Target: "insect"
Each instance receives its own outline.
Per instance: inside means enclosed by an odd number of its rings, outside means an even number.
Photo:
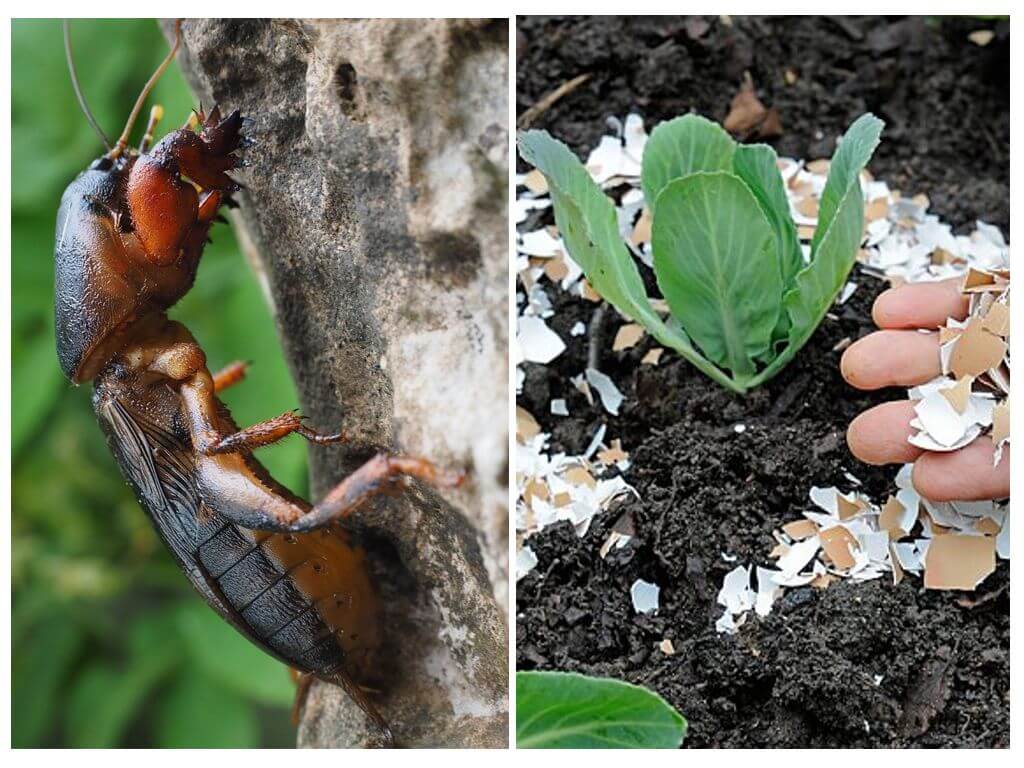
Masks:
[[[316,445],[340,442],[344,434],[318,434],[292,412],[240,430],[216,395],[245,376],[238,363],[211,375],[204,352],[188,330],[166,313],[190,288],[212,225],[240,187],[227,173],[241,166],[237,153],[247,145],[239,112],[197,111],[187,124],[152,143],[163,110],[154,106],[138,149],[128,147],[130,133],[152,87],[172,61],[181,41],[178,21],[173,48],[141,91],[120,137],[111,145],[88,109],[75,74],[68,27],[64,29],[69,70],[79,103],[107,150],[66,188],[57,217],[55,255],[55,302],[57,353],[63,373],[74,383],[94,382],[93,408],[111,450],[135,495],[194,587],[218,613],[255,644],[303,674],[300,699],[314,678],[341,685],[379,728],[384,745],[393,744],[390,728],[359,683],[372,677],[380,633],[378,600],[367,566],[367,553],[338,523],[354,508],[406,476],[444,487],[459,485],[461,474],[441,471],[424,459],[377,453],[313,506],[274,481],[252,453],[295,432]]]

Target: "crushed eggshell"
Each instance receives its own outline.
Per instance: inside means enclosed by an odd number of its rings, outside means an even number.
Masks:
[[[516,418],[517,424],[516,431],[517,439],[521,442],[526,442],[541,432],[541,427],[534,417],[525,409],[520,406],[516,406]]]
[[[826,530],[822,530],[819,535],[823,549],[836,568],[843,570],[853,569],[857,562],[853,553],[860,550],[857,540],[846,527],[838,525]]]
[[[621,326],[617,332],[613,344],[613,351],[619,351],[633,347],[638,343],[645,333],[643,327],[638,324],[631,323]]]
[[[524,546],[517,550],[516,563],[516,580],[517,582],[527,575],[537,564],[538,560],[532,549],[528,546]]]
[[[650,350],[645,354],[641,361],[642,364],[658,365],[661,357],[665,350],[662,348],[658,347]]]
[[[550,329],[542,318],[534,316],[520,316],[518,324],[517,342],[520,352],[520,360],[544,364],[550,362],[562,353],[567,346],[558,335]]]
[[[942,380],[915,388],[908,395],[914,401],[933,399],[914,420],[919,443],[931,450],[953,450],[990,431],[997,463],[1009,440],[1009,246],[998,228],[977,220],[974,231],[961,235],[929,210],[930,202],[925,195],[904,195],[866,172],[861,175],[867,228],[857,257],[863,271],[898,284],[962,277],[964,293],[970,297],[970,313],[965,321],[950,320],[938,329]],[[821,488],[811,494],[815,509],[778,531],[770,557],[778,571],[738,565],[730,574],[729,609],[715,622],[718,631],[735,632],[746,622],[748,612],[770,610],[776,590],[807,584],[823,590],[840,578],[869,579],[891,571],[894,582],[928,573],[929,549],[939,541],[937,564],[950,537],[988,539],[998,558],[1009,558],[1009,520],[1004,503],[934,505],[920,499],[912,486],[911,465],[904,465],[895,478],[895,492],[877,505],[862,494]],[[516,480],[519,492],[516,522],[518,544],[554,521],[569,520],[582,537],[594,516],[625,494],[637,494],[620,475],[629,458],[606,462],[619,456],[605,442],[606,425],[601,424],[583,455],[548,454],[546,436],[532,417],[522,421],[517,409]],[[546,293],[558,289],[591,301],[601,301],[566,250],[557,230],[552,225],[519,234],[517,268],[522,289],[517,295],[519,322],[528,317],[525,348],[518,333],[515,354],[517,390],[525,380],[519,363],[562,353],[559,344],[544,331],[557,306]],[[652,267],[650,245],[651,210],[643,196],[639,175],[646,134],[641,116],[610,121],[615,134],[604,138],[586,162],[593,178],[601,186],[625,185],[615,207],[619,231],[642,272]],[[781,157],[778,164],[807,259],[830,161],[807,162]],[[552,207],[545,179],[538,173],[517,175],[516,222],[525,222],[530,212]],[[599,388],[585,372],[571,380],[592,405],[597,396],[609,411]],[[843,572],[822,541],[841,542],[853,565]],[[602,546],[602,554],[627,543],[629,536],[615,527]],[[646,353],[640,363],[657,366],[665,350],[657,346]],[[643,338],[616,338],[612,346],[628,350]],[[934,426],[945,441],[961,433],[950,445],[942,445],[923,425]],[[669,313],[664,299],[651,298],[652,308],[663,316]],[[857,288],[852,280],[840,291],[839,304]],[[585,336],[586,324],[576,321],[568,335]],[[564,399],[551,400],[551,413],[560,414]],[[749,584],[755,573],[758,578],[756,593]],[[953,430],[951,411],[960,420]]]
[[[652,613],[657,611],[659,606],[659,597],[660,589],[658,585],[638,578],[631,587],[630,593],[634,610],[637,614]]]
[[[603,407],[612,415],[618,415],[620,406],[625,398],[609,376],[593,368],[587,368],[585,372],[586,380],[593,389],[597,391]]]
[[[973,536],[950,533],[933,539],[925,557],[925,572],[924,581],[926,588],[935,589],[964,590],[974,590],[995,568],[995,538],[990,536]]]

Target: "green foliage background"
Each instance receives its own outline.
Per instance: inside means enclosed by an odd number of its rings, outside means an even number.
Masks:
[[[108,452],[90,406],[91,386],[69,386],[56,364],[53,329],[53,258],[55,215],[64,187],[104,150],[77,107],[64,59],[60,21],[13,21],[12,26],[12,589],[12,737],[14,746],[108,747],[113,746],[237,747],[294,745],[288,713],[294,690],[285,667],[260,652],[215,615],[191,589],[135,501]],[[298,405],[267,306],[228,226],[216,226],[194,288],[171,314],[186,324],[206,350],[212,369],[238,359],[254,361],[247,379],[225,395],[240,424],[248,424]],[[143,83],[167,52],[167,44],[153,20],[93,21],[71,22],[78,76],[95,115],[109,137],[117,137]],[[149,101],[165,106],[165,121],[157,135],[182,125],[194,103],[179,69],[172,65]],[[305,447],[288,441],[261,456],[276,477],[301,494],[307,491]]]

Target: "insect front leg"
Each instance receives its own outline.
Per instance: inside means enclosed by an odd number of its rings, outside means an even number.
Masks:
[[[299,434],[309,441],[318,444],[330,444],[346,441],[345,433],[321,434],[303,424],[301,416],[292,410],[263,422],[257,423],[239,431],[212,439],[196,448],[205,454],[211,455],[249,451],[275,443],[292,433]]]
[[[401,477],[416,477],[434,485],[453,487],[461,482],[462,474],[444,472],[425,459],[379,453],[343,480],[314,507],[295,496],[271,478],[248,454],[253,448],[269,444],[292,432],[297,432],[314,441],[336,441],[341,436],[321,436],[304,427],[297,415],[291,413],[237,432],[225,419],[215,395],[215,383],[205,366],[205,355],[193,341],[170,344],[151,359],[147,369],[177,382],[183,413],[194,445],[198,490],[205,504],[219,516],[245,528],[276,532],[303,532],[316,529],[347,515]]]

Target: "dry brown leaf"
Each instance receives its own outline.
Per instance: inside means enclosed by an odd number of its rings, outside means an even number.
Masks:
[[[765,119],[767,115],[767,110],[757,97],[750,74],[746,72],[738,93],[733,97],[728,114],[723,122],[723,127],[732,134],[744,136],[753,132]]]

